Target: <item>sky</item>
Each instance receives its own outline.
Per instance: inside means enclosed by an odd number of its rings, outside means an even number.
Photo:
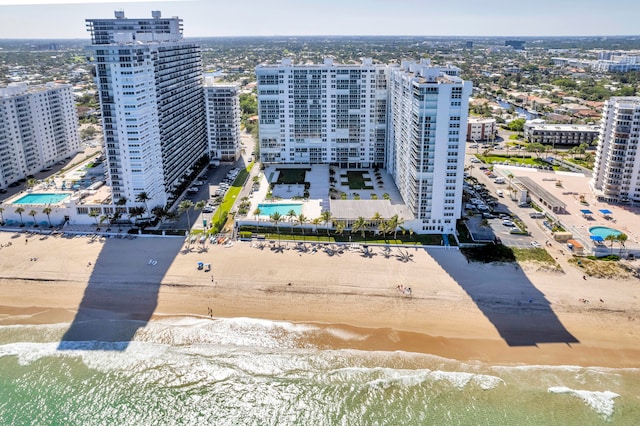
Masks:
[[[73,38],[88,39],[84,20],[88,18],[113,18],[113,10],[124,10],[127,18],[146,18],[151,16],[151,10],[161,10],[164,17],[177,16],[183,19],[185,37],[226,36],[347,35],[489,36],[571,36],[594,35],[639,35],[640,0],[542,0],[517,2],[504,0],[208,0],[156,0],[152,2],[117,0],[106,1],[98,0],[0,0],[0,39],[15,38]]]

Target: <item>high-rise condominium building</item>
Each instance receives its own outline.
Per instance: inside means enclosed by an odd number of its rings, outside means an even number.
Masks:
[[[4,188],[16,181],[49,166],[79,150],[78,121],[71,85],[51,83],[35,86],[28,86],[24,83],[16,83],[0,89],[0,188]]]
[[[464,156],[467,127],[468,101],[472,88],[470,82],[462,80],[456,67],[433,67],[428,60],[424,59],[419,62],[404,61],[399,65],[389,66],[389,131],[386,158],[386,169],[393,177],[407,207],[422,224],[422,232],[451,232],[455,230],[456,220],[461,214]]]
[[[640,156],[638,156],[638,146],[640,138],[640,97],[613,97],[605,103],[602,115],[599,138],[591,186],[594,193],[599,200],[617,202],[640,201]]]
[[[364,59],[361,64],[336,64],[330,59],[326,59],[323,64],[295,65],[287,58],[276,65],[262,65],[257,67],[260,153],[262,163],[338,164],[344,167],[371,167],[376,164],[382,166],[384,162],[386,135],[387,84],[384,65],[373,64],[372,59]]]
[[[204,87],[206,112],[207,131],[209,144],[209,154],[210,158],[224,161],[234,161],[238,159],[241,151],[240,130],[240,113],[239,90],[238,85],[234,84],[215,83],[213,78],[206,78]]]
[[[400,65],[374,64],[371,59],[364,59],[361,64],[338,65],[328,58],[322,65],[295,65],[289,60],[284,60],[278,65],[261,65],[257,69],[261,161],[268,163],[333,164],[347,168],[385,167],[394,179],[405,202],[420,224],[423,232],[452,232],[460,214],[467,113],[471,84],[458,77],[459,69],[454,67],[432,67],[428,61],[404,62]]]
[[[174,192],[181,184],[196,161],[207,153],[207,141],[204,112],[203,81],[200,47],[196,44],[182,40],[182,20],[176,17],[162,18],[160,12],[154,11],[151,19],[127,19],[121,11],[115,13],[115,19],[87,19],[87,25],[91,38],[92,60],[96,68],[96,80],[102,112],[109,183],[112,188],[114,202],[124,198],[133,202],[142,191],[150,198],[146,205],[163,205],[174,198]]]

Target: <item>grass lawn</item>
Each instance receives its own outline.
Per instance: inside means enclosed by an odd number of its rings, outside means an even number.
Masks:
[[[541,158],[536,158],[529,156],[524,157],[511,155],[512,156],[500,155],[494,155],[488,156],[476,155],[479,159],[486,163],[492,164],[494,162],[501,162],[508,161],[511,163],[516,164],[542,166],[549,166],[550,164],[545,161]],[[558,166],[552,166],[554,170],[558,170]]]
[[[572,163],[577,165],[588,169],[592,169],[593,165],[593,162],[588,162],[580,158],[573,158],[567,157],[563,160],[569,163]]]
[[[347,175],[348,183],[349,188],[353,190],[363,190],[365,189],[370,190],[375,188],[370,185],[371,180],[365,180],[364,175],[365,171],[346,171]]]
[[[307,171],[310,171],[310,169],[297,169],[299,168],[291,169],[276,169],[279,173],[278,179],[276,183],[281,184],[305,184],[305,175]]]
[[[248,177],[250,171],[254,164],[252,162],[245,170],[241,170],[226,194],[223,201],[217,209],[211,219],[211,225],[217,225],[220,221],[220,227],[215,226],[212,228],[212,232],[217,233],[222,227],[236,199]]]

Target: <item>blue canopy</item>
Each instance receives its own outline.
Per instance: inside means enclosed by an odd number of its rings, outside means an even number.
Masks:
[[[584,215],[591,215],[592,213],[593,212],[587,209],[581,209],[580,212]]]
[[[604,215],[610,215],[613,213],[610,210],[606,209],[602,209],[598,210]]]
[[[596,235],[590,235],[591,240],[592,240],[596,242],[600,242],[604,241],[603,237]]]

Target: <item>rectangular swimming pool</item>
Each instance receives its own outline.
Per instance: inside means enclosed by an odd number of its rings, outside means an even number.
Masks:
[[[260,209],[260,216],[270,216],[274,213],[278,212],[281,216],[287,216],[290,210],[294,210],[297,216],[301,213],[302,209],[302,203],[269,203],[265,204],[258,204],[258,208]]]
[[[71,195],[68,193],[32,193],[25,195],[13,202],[12,204],[56,204],[69,197]]]

